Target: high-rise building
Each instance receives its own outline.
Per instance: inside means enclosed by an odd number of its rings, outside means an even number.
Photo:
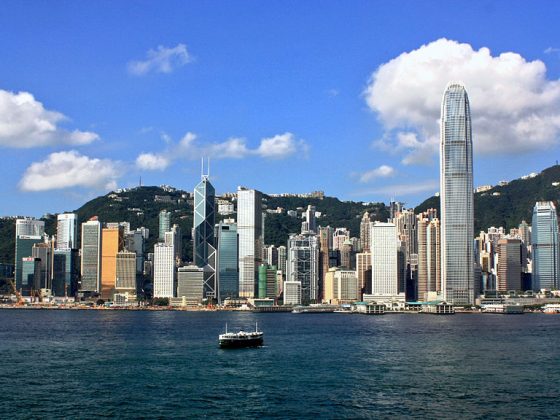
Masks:
[[[417,240],[417,235],[416,216],[412,210],[403,210],[397,214],[394,220],[399,238],[403,244],[405,253],[406,262],[410,265],[411,256],[418,253]]]
[[[33,246],[44,242],[43,236],[31,235],[21,235],[16,236],[15,259],[15,269],[14,273],[15,277],[15,285],[18,290],[22,289],[23,283],[23,276],[22,272],[23,262],[23,258],[27,258],[32,257],[32,252]],[[25,293],[31,289],[29,287],[25,290],[21,290]],[[40,276],[40,271],[38,275]]]
[[[204,291],[205,297],[212,299],[219,299],[219,285],[217,284],[216,267],[216,247],[214,234],[215,226],[215,190],[211,183],[207,175],[203,175],[201,180],[194,190],[194,215],[193,238],[193,260],[195,265],[201,268],[205,268],[205,276]]]
[[[173,245],[174,249],[174,253],[175,259],[178,265],[180,265],[182,258],[182,233],[180,227],[176,224],[174,224],[169,231],[165,233],[164,238],[164,243],[169,245]]]
[[[133,294],[136,292],[136,253],[125,250],[120,250],[116,256],[116,277],[115,288],[117,293],[123,293],[127,292]]]
[[[29,295],[33,294],[40,289],[40,267],[41,261],[39,258],[29,257],[23,257],[21,260],[21,280],[22,278],[20,289],[22,294]]]
[[[302,224],[302,230],[301,228],[302,233],[310,232],[317,233],[316,218],[316,207],[309,204],[304,214],[305,221]]]
[[[278,260],[277,264],[278,270],[282,272],[283,275],[285,275],[287,270],[287,265],[286,267],[287,259],[287,249],[286,247],[282,245],[277,248],[278,256]]]
[[[550,201],[536,203],[533,211],[531,241],[532,239],[533,271],[533,289],[538,290],[543,289],[554,290],[559,288],[559,275],[560,271],[559,248],[559,239],[557,213],[554,203]]]
[[[358,279],[354,270],[347,270],[339,268],[330,268],[326,275],[323,301],[333,304],[339,304],[355,302],[359,299],[359,288]]]
[[[154,245],[153,270],[153,296],[156,298],[169,298],[174,297],[176,285],[175,254],[174,247],[172,244],[158,243]]]
[[[38,284],[40,288],[51,288],[52,263],[53,255],[53,241],[37,243],[32,246],[32,257],[40,259],[40,276],[38,280]]]
[[[340,251],[340,266],[350,270],[353,270],[355,267],[354,249],[353,244],[351,240],[346,240],[339,251]]]
[[[372,227],[371,238],[372,290],[373,295],[397,296],[399,292],[398,263],[397,255],[399,244],[397,236],[396,226],[392,223],[375,222]]]
[[[237,194],[237,229],[239,237],[239,297],[250,298],[255,297],[256,293],[256,285],[258,277],[258,268],[262,262],[262,251],[264,243],[263,219],[262,210],[262,193],[258,191],[239,187]]]
[[[370,242],[370,238],[371,224],[372,224],[369,212],[366,211],[362,217],[360,225],[360,236],[359,240],[360,246],[360,251],[365,253],[369,252]]]
[[[44,233],[44,228],[45,224],[44,221],[31,218],[24,218],[22,219],[16,219],[16,237],[20,235],[29,236],[42,236]]]
[[[218,278],[217,282],[219,286],[219,292],[218,296],[220,302],[227,298],[237,298],[239,295],[239,281],[238,258],[238,242],[237,225],[233,220],[229,219],[221,222],[217,226],[217,263],[218,270],[217,274]]]
[[[306,304],[317,302],[319,298],[319,240],[316,234],[310,233],[297,235],[291,234],[288,240],[287,277],[286,275],[287,282],[300,282],[301,286],[301,303]]]
[[[440,177],[441,227],[441,266],[442,292],[445,300],[452,304],[463,305],[474,304],[474,245],[473,179],[472,142],[470,105],[464,86],[458,83],[449,83],[444,92],[441,111]]]
[[[360,296],[364,293],[372,294],[370,289],[371,283],[371,271],[372,267],[371,260],[371,252],[364,252],[356,254],[356,272],[358,280],[358,284]],[[369,250],[370,245],[366,246]],[[370,236],[368,233],[368,239]]]
[[[86,292],[100,292],[101,282],[101,246],[102,242],[101,227],[101,223],[96,220],[91,220],[82,224],[81,241],[81,285],[80,290]]]
[[[177,284],[177,297],[181,297],[185,299],[187,305],[192,306],[198,305],[204,298],[204,281],[205,277],[204,268],[198,267],[194,265],[179,267],[177,277],[178,275]]]
[[[527,257],[530,258],[531,256],[531,225],[530,227],[524,219],[520,224],[518,228],[520,238],[524,244],[526,248],[527,252]]]
[[[283,301],[284,305],[300,305],[302,302],[302,289],[301,291],[302,286],[300,281],[285,281],[283,289]]]
[[[134,252],[136,256],[136,268],[137,274],[142,274],[143,270],[144,263],[145,245],[145,238],[141,229],[138,229],[125,236],[125,248],[127,251]]]
[[[348,229],[346,228],[336,228],[333,234],[332,241],[332,249],[334,250],[338,250],[342,249],[344,242],[350,239],[350,233]]]
[[[521,262],[522,256],[522,241],[519,239],[513,239],[505,238],[498,241],[498,266],[497,291],[504,292],[511,290],[521,290],[521,286],[522,266]]]
[[[417,290],[417,298],[421,301],[426,300],[427,292],[440,292],[441,288],[441,282],[440,269],[441,265],[440,256],[440,224],[437,218],[432,218],[426,213],[418,214],[417,229],[418,263],[417,276],[418,281]]]
[[[65,214],[59,214],[57,217],[57,225],[56,244],[56,248],[61,249],[77,249],[77,214],[73,213],[67,213]]]
[[[165,239],[165,233],[169,231],[170,227],[170,225],[171,213],[166,210],[161,210],[159,214],[159,235],[158,237],[160,241],[166,240]]]
[[[113,228],[102,228],[101,253],[101,299],[112,299],[114,292],[116,283],[117,271],[117,255],[119,251],[123,250],[124,246],[124,231],[122,227],[117,227]]]
[[[77,249],[64,248],[66,249],[55,249],[53,259],[52,292],[54,296],[75,296],[78,289],[79,269],[78,263],[79,257]]]
[[[270,266],[266,264],[262,264],[259,268],[258,297],[261,298],[266,298],[275,299],[277,295],[276,285],[277,277],[276,279],[277,267],[275,266]]]

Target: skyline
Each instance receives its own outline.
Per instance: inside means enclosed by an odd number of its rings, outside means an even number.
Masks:
[[[413,206],[438,191],[439,100],[449,80],[464,81],[473,109],[474,185],[496,184],[552,165],[560,131],[560,45],[554,45],[554,4],[544,7],[499,1],[480,6],[458,3],[453,7],[429,1],[421,7],[409,1],[405,7],[359,2],[350,10],[336,2],[329,2],[309,21],[304,17],[315,9],[309,4],[245,4],[241,5],[169,3],[165,10],[144,2],[135,11],[120,5],[25,4],[6,2],[6,17],[0,17],[0,44],[5,55],[0,73],[0,142],[4,155],[1,215],[36,215],[73,210],[111,188],[137,186],[140,175],[145,185],[167,184],[189,191],[199,181],[199,160],[202,155],[212,158],[213,181],[218,193],[235,191],[238,184],[268,193],[321,191],[344,200],[386,202],[392,197]],[[97,21],[103,22],[104,34],[94,30]],[[461,16],[443,19],[459,9]],[[436,29],[424,22],[439,21]]]

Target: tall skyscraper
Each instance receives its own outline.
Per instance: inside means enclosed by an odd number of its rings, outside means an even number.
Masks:
[[[124,231],[122,227],[118,227],[114,228],[102,228],[101,255],[102,255],[101,268],[101,299],[112,299],[114,292],[116,283],[117,271],[117,255],[119,251],[123,250],[124,246]]]
[[[317,231],[316,220],[315,212],[316,214],[316,207],[311,205],[308,205],[304,215],[305,220],[302,224],[302,230],[301,228],[302,233],[311,232],[316,233]]]
[[[239,295],[239,280],[238,257],[238,242],[237,225],[232,219],[220,222],[217,226],[217,237],[218,241],[217,251],[218,271],[219,299],[222,301],[227,298],[237,298]]]
[[[372,268],[371,261],[371,252],[364,252],[356,254],[356,271],[358,280],[358,284],[360,296],[364,293],[371,294],[371,272]],[[369,250],[370,245],[366,246]],[[368,233],[368,239],[370,236]]]
[[[25,218],[21,219],[16,219],[16,237],[20,235],[31,236],[42,236],[44,233],[44,228],[45,224],[44,221],[31,218]]]
[[[117,293],[122,293],[127,292],[131,294],[135,294],[137,289],[136,284],[136,253],[130,251],[122,250],[116,254],[116,277],[115,288]]]
[[[439,219],[432,217],[427,212],[418,215],[417,230],[418,262],[418,272],[417,299],[421,301],[426,300],[427,292],[439,292],[441,289],[441,281],[440,270],[441,266],[440,247],[440,228]]]
[[[210,299],[219,299],[219,285],[217,284],[216,267],[216,253],[214,233],[215,225],[215,190],[209,180],[208,175],[203,175],[201,180],[194,190],[194,215],[193,238],[193,260],[195,265],[205,269],[204,296]]]
[[[536,202],[533,212],[532,225],[532,233],[533,277],[533,290],[547,289],[551,290],[558,289],[559,285],[560,262],[559,259],[559,239],[557,213],[556,208],[553,202]]]
[[[102,239],[101,230],[101,223],[96,220],[91,220],[82,224],[81,241],[81,285],[80,290],[86,292],[100,292],[101,274],[101,243]]]
[[[79,275],[79,268],[78,263],[79,257],[77,249],[64,248],[66,249],[55,249],[53,259],[52,293],[56,296],[75,296],[77,291]]]
[[[239,279],[240,283],[239,292],[240,297],[249,298],[255,297],[256,285],[258,278],[258,268],[262,262],[262,251],[264,243],[263,219],[262,210],[262,193],[258,191],[239,187],[237,194],[237,227],[239,238]]]
[[[57,225],[56,248],[61,249],[73,249],[77,248],[77,215],[74,213],[69,213],[65,214],[59,214],[57,217]]]
[[[522,243],[520,239],[515,239],[505,238],[498,241],[498,267],[497,290],[501,292],[505,292],[511,290],[521,290],[522,263],[521,264],[522,254]]]
[[[464,85],[457,83],[449,83],[444,92],[441,111],[440,176],[441,224],[441,267],[442,289],[444,299],[450,303],[458,305],[467,305],[474,304],[474,246],[473,177],[471,117],[468,97]]]
[[[173,244],[158,243],[154,245],[153,280],[153,296],[156,298],[169,298],[174,297],[176,286],[175,253]]]
[[[371,246],[372,284],[371,289],[373,295],[397,296],[399,293],[399,282],[397,254],[400,242],[397,237],[397,233],[396,226],[392,223],[375,222],[372,227],[371,236]]]
[[[170,227],[170,223],[171,213],[166,210],[161,210],[159,214],[159,235],[158,237],[161,242],[165,239],[165,233],[169,231]]]
[[[299,235],[291,234],[288,240],[287,259],[287,271],[286,282],[300,282],[301,286],[301,303],[306,304],[317,302],[319,298],[319,240],[316,234],[309,233]]]
[[[362,217],[360,225],[360,236],[359,240],[360,246],[360,252],[368,253],[370,249],[370,240],[371,224],[372,224],[369,212],[366,211]]]

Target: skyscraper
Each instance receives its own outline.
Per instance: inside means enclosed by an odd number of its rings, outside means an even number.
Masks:
[[[439,292],[441,289],[441,282],[440,269],[441,265],[440,256],[440,224],[437,218],[431,216],[427,211],[418,215],[417,228],[418,262],[418,272],[417,299],[421,301],[425,300],[428,292]]]
[[[114,228],[102,228],[101,255],[102,259],[101,266],[101,299],[112,299],[114,293],[117,275],[117,255],[124,247],[124,232],[122,227],[118,227]]]
[[[372,227],[371,236],[371,246],[372,284],[371,289],[373,295],[397,296],[399,293],[399,286],[398,263],[397,255],[399,244],[396,227],[393,223],[389,223],[375,222]]]
[[[309,233],[299,235],[291,234],[288,240],[287,271],[286,282],[300,282],[301,286],[301,302],[304,304],[315,303],[319,298],[319,240],[316,234]]]
[[[170,228],[170,221],[171,213],[166,210],[162,210],[159,214],[159,240],[163,241],[165,238],[165,234]]]
[[[59,214],[57,217],[57,225],[56,248],[59,249],[73,249],[77,248],[77,215],[74,213],[70,213],[66,214]]]
[[[82,224],[81,243],[81,277],[82,277],[80,290],[90,292],[100,292],[101,266],[101,225],[99,221],[95,220],[91,220]]]
[[[498,261],[498,267],[497,290],[501,292],[505,292],[511,290],[521,290],[522,260],[522,241],[519,239],[505,238],[498,241],[498,252],[499,256]]]
[[[175,253],[173,244],[158,243],[154,247],[153,278],[153,296],[156,298],[169,298],[174,297],[176,286]]]
[[[559,285],[560,262],[559,261],[559,240],[557,214],[555,205],[549,201],[536,203],[533,211],[531,241],[532,239],[533,268],[533,290],[547,289],[552,290],[557,289]]]
[[[258,276],[258,268],[262,262],[262,251],[264,243],[263,236],[262,193],[255,190],[250,190],[239,186],[237,196],[237,227],[239,238],[239,296],[247,298],[255,297],[255,289]]]
[[[215,225],[215,190],[209,180],[208,175],[203,175],[201,180],[194,190],[193,254],[193,260],[195,265],[201,268],[205,268],[204,296],[210,298],[219,298],[219,293],[216,274],[216,253],[214,233]]]
[[[235,298],[239,297],[239,281],[238,258],[238,242],[237,225],[232,220],[220,222],[217,227],[218,251],[218,256],[217,260],[218,272],[219,298],[222,302],[226,297]]]
[[[440,177],[441,223],[441,267],[442,289],[444,299],[453,304],[460,305],[474,304],[474,247],[473,176],[471,118],[469,101],[464,85],[457,83],[449,83],[444,92],[441,111]]]
[[[44,228],[45,224],[44,221],[31,218],[25,218],[21,219],[16,219],[16,237],[20,235],[31,236],[42,236],[44,233]]]
[[[371,221],[369,212],[366,211],[362,217],[360,225],[360,252],[368,253],[370,249],[370,243]]]

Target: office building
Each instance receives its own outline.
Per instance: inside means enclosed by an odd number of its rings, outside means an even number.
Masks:
[[[204,278],[205,280],[204,268],[198,267],[194,265],[179,267],[177,277],[178,275],[177,284],[177,298],[184,298],[187,305],[191,306],[195,306],[201,303],[204,298]]]
[[[548,289],[549,290],[555,290],[559,288],[559,279],[560,265],[559,256],[559,239],[557,213],[554,203],[550,201],[537,202],[534,207],[533,212],[531,238],[532,242],[533,286],[534,290]]]
[[[350,239],[350,233],[348,229],[344,228],[336,228],[333,234],[332,241],[332,248],[330,249],[337,250],[341,250],[343,245],[346,241]]]
[[[159,235],[158,237],[160,241],[164,241],[165,239],[165,233],[169,231],[170,227],[170,225],[171,213],[166,210],[161,210],[159,214]]]
[[[63,249],[54,249],[53,261],[52,292],[53,296],[75,296],[78,290],[79,270],[79,251],[76,249],[65,248]]]
[[[116,271],[117,259],[117,255],[124,247],[124,229],[121,227],[115,227],[111,228],[102,228],[101,253],[101,299],[112,299],[115,289],[117,273]]]
[[[42,236],[44,233],[44,228],[45,224],[44,221],[31,218],[23,218],[21,219],[16,219],[16,234],[15,232],[16,237],[21,235],[28,236]]]
[[[61,249],[77,249],[77,214],[73,213],[68,213],[64,214],[59,214],[57,217],[56,247],[56,248]]]
[[[116,280],[115,285],[116,293],[124,293],[135,294],[137,285],[136,284],[136,253],[125,250],[120,250],[116,256]]]
[[[237,225],[233,220],[229,219],[221,222],[217,225],[217,265],[218,269],[217,274],[217,281],[219,288],[219,293],[218,295],[220,304],[225,298],[237,298],[239,295],[239,281],[238,258],[238,242]]]
[[[326,275],[323,300],[332,304],[338,304],[351,303],[356,301],[360,298],[358,278],[355,271],[338,268],[330,268]]]
[[[255,290],[258,277],[258,268],[262,262],[262,251],[264,243],[263,217],[262,210],[262,193],[258,191],[239,187],[237,194],[237,228],[239,239],[239,282],[240,280],[239,293],[240,297],[248,298],[252,298],[256,296]]]
[[[366,211],[362,217],[360,225],[360,230],[359,247],[360,251],[365,253],[369,252],[370,242],[370,238],[371,224],[372,224],[369,212]]]
[[[209,180],[209,175],[203,175],[201,180],[194,190],[193,251],[193,260],[195,265],[205,269],[204,296],[210,299],[217,299],[219,302],[219,286],[217,282],[216,269],[216,247],[214,234],[215,226],[215,190]]]
[[[302,296],[302,289],[301,291],[302,286],[300,281],[285,281],[283,289],[283,301],[284,305],[300,305],[302,302],[301,298]]]
[[[397,257],[398,248],[400,244],[398,240],[396,226],[392,223],[375,222],[372,227],[371,234],[371,244],[372,286],[372,294],[393,296],[399,294],[398,262]]]
[[[445,301],[457,305],[474,305],[474,252],[473,173],[471,119],[469,100],[464,86],[457,83],[450,83],[444,92],[441,110],[440,178],[441,226],[441,267],[442,291]]]
[[[15,259],[15,273],[14,271],[16,289],[20,290],[23,286],[23,276],[22,272],[23,262],[23,258],[32,257],[33,251],[33,246],[44,242],[43,236],[30,236],[24,234],[16,236]],[[25,286],[27,286],[23,292],[26,293],[30,290],[30,285],[27,281]],[[29,263],[28,266],[28,275],[29,273]],[[40,270],[38,276],[40,279]]]
[[[356,272],[358,281],[358,285],[360,296],[364,293],[371,294],[371,271],[372,267],[371,262],[371,252],[365,252],[361,253],[356,253]],[[370,245],[366,246],[369,250]],[[370,236],[368,233],[368,239]]]
[[[277,278],[277,266],[270,266],[266,264],[262,264],[259,268],[259,272],[258,295],[259,298],[266,298],[275,299],[277,295],[277,290],[276,286]]]
[[[174,297],[176,285],[175,254],[173,244],[158,243],[154,246],[153,269],[153,296],[156,298],[169,298]]]
[[[27,257],[23,257],[21,260],[21,285],[19,289],[23,295],[28,295],[26,296],[35,295],[39,291],[40,287],[40,267],[41,261],[39,258]]]
[[[102,240],[101,229],[101,223],[96,220],[91,220],[82,224],[81,241],[81,285],[80,290],[86,292],[99,293],[101,285],[101,244]]]
[[[438,218],[432,218],[426,213],[418,214],[417,229],[418,263],[417,274],[417,299],[420,301],[426,301],[429,292],[440,292],[441,288],[441,282],[440,269],[441,265],[440,256],[440,227]]]
[[[505,238],[498,241],[498,267],[497,290],[501,292],[506,292],[512,290],[517,291],[521,290],[522,264],[522,241],[518,239]]]
[[[319,299],[319,240],[316,234],[310,233],[297,235],[293,234],[289,236],[288,243],[287,274],[286,276],[287,282],[299,282],[301,289],[301,302],[304,304],[316,303]]]

